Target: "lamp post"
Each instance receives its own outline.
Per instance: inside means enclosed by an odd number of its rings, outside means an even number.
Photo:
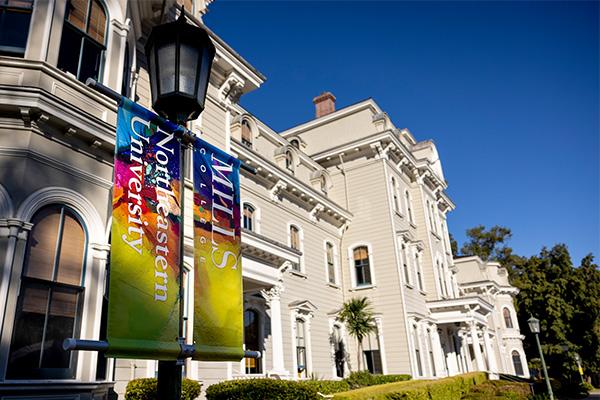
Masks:
[[[203,110],[206,96],[212,63],[215,53],[215,48],[207,32],[203,28],[187,24],[183,6],[178,21],[154,26],[145,45],[152,96],[152,106],[157,113],[180,125],[197,118]],[[176,361],[159,361],[157,390],[158,400],[180,400],[181,392],[183,357]],[[187,164],[187,149],[191,138],[184,136],[182,141],[181,156],[181,172],[185,171]],[[179,341],[183,348],[185,337],[182,317],[183,313],[183,298],[180,292],[180,312]],[[180,200],[181,218],[181,236],[183,239],[184,213],[184,191],[182,187]],[[181,239],[180,252],[180,286],[182,280],[184,251],[183,242]]]
[[[530,330],[535,336],[536,341],[542,364],[543,371],[548,393],[551,400],[555,399],[554,398],[550,382],[548,375],[544,357],[539,339],[540,327],[539,320],[532,316],[527,320]]]

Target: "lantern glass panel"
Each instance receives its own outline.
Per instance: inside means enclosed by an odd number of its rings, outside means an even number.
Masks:
[[[540,329],[539,320],[533,317],[528,320],[528,324],[531,331],[531,332],[535,334],[540,332]]]
[[[209,50],[205,49],[202,55],[201,66],[200,70],[198,74],[198,88],[197,99],[203,110],[208,85],[210,72],[211,70],[212,60],[214,55],[210,54]]]
[[[195,94],[196,82],[196,77],[198,65],[198,49],[182,42],[180,49],[180,66],[179,87],[179,91],[192,96]]]
[[[158,48],[157,56],[160,63],[158,72],[159,74],[159,86],[160,94],[163,94],[173,92],[175,89],[176,63],[176,47],[174,43],[172,44],[167,44]]]

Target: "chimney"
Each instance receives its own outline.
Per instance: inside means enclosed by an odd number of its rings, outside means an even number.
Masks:
[[[313,99],[313,103],[315,104],[316,118],[319,118],[328,114],[335,112],[335,103],[336,99],[334,95],[330,92],[324,92]]]

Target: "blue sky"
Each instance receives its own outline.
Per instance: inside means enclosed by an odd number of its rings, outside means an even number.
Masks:
[[[438,147],[449,186],[448,193],[458,206],[449,218],[449,228],[460,243],[465,239],[465,229],[479,224],[508,226],[513,232],[512,246],[518,254],[532,255],[543,247],[566,242],[577,265],[586,253],[600,254],[599,143],[599,2],[518,1],[420,2],[344,2],[240,1],[216,0],[205,17],[204,22],[268,78],[259,90],[244,96],[240,103],[278,132],[314,117],[313,97],[328,89],[336,95],[338,109],[371,96],[390,115],[396,126],[409,128],[418,140],[433,139]]]

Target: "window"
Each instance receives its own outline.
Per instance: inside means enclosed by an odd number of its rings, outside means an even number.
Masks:
[[[0,55],[6,55],[10,56],[23,57],[25,53],[27,42],[30,23],[33,5],[33,0],[0,0],[0,32],[3,32],[0,36]]]
[[[247,203],[244,203],[243,208],[243,228],[248,230],[250,231],[254,231],[256,227],[254,217],[255,219],[255,208],[251,205]]]
[[[438,232],[437,224],[436,211],[435,203],[433,202],[429,202],[428,200],[428,204],[430,208],[430,225],[433,232],[437,234]]]
[[[410,194],[408,190],[406,190],[405,193],[405,197],[407,212],[409,219],[410,223],[414,224],[414,219],[412,209],[412,204]]]
[[[505,326],[507,329],[511,329],[513,328],[512,317],[511,319],[511,314],[508,308],[504,307],[506,308],[503,308],[503,315]]]
[[[383,372],[381,356],[381,353],[379,345],[378,333],[377,328],[375,331],[367,336],[363,344],[364,348],[363,353],[365,361],[366,366],[368,371],[373,374],[382,374]]]
[[[421,258],[420,254],[416,251],[414,261],[415,259],[415,266],[418,286],[421,291],[425,290],[424,289],[423,275],[421,262]]]
[[[244,312],[244,344],[245,350],[257,351],[261,351],[260,340],[260,335],[259,314],[254,310],[249,309]],[[256,374],[261,373],[261,364],[257,358],[245,358],[245,370],[246,374]]]
[[[301,148],[300,147],[298,139],[292,139],[291,141],[290,139],[290,144],[297,149]]]
[[[512,354],[512,360],[515,372],[515,375],[523,376],[524,375],[524,371],[521,358],[519,353],[517,350],[513,350],[511,356]]]
[[[399,204],[397,185],[396,181],[394,177],[392,177],[391,180],[391,188],[393,199],[393,207],[394,211],[399,212],[400,209]]]
[[[289,230],[289,243],[290,247],[296,250],[301,251],[301,243],[300,232],[299,228],[294,225],[290,225]],[[297,263],[293,263],[292,265],[292,269],[296,271],[301,271],[301,265]]]
[[[341,329],[338,325],[334,325],[332,335],[332,340],[334,355],[335,368],[337,377],[343,378],[345,370],[345,356],[346,358],[345,346],[342,334]]]
[[[249,121],[245,120],[242,120],[241,128],[242,126],[241,138],[242,144],[250,148],[252,148],[252,133]]]
[[[413,335],[412,335],[415,358],[418,376],[423,376],[422,364],[421,359],[420,343],[419,336],[418,327],[415,323],[415,325],[413,325]]]
[[[74,74],[78,80],[85,82],[88,78],[99,79],[100,72],[105,45],[107,26],[107,16],[103,5],[97,0],[68,0],[66,9],[57,67],[62,70]]]
[[[404,274],[405,284],[410,284],[411,282],[409,269],[408,262],[409,257],[408,254],[407,247],[405,243],[402,243],[401,247],[402,251],[403,259],[403,270]]]
[[[26,258],[21,279],[21,287],[18,300],[7,373],[7,379],[75,379],[76,354],[62,350],[63,339],[78,336],[84,292],[83,283],[83,275],[87,241],[87,235],[77,216],[68,208],[59,204],[42,208],[32,219],[33,227],[27,245]]]
[[[336,284],[335,264],[334,261],[334,248],[332,244],[328,242],[326,242],[326,256],[327,272],[328,282],[332,284]]]
[[[305,322],[301,319],[296,319],[296,345],[297,367],[297,373],[299,378],[307,378],[307,366],[306,345],[306,341]]]
[[[447,294],[445,283],[443,266],[441,262],[438,259],[436,262],[438,277],[440,295],[445,297]]]
[[[367,246],[361,246],[354,249],[353,252],[354,266],[355,270],[356,286],[363,286],[372,284],[371,276],[369,255]]]
[[[291,152],[289,151],[288,150],[285,154],[285,163],[286,169],[293,173],[294,171],[294,167],[293,156]]]

